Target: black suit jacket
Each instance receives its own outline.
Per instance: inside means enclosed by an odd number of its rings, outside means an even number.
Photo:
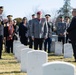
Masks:
[[[71,41],[76,43],[76,17],[73,17],[71,22],[70,25],[70,26],[67,30],[68,34],[69,32],[69,37]]]
[[[26,36],[24,35],[28,33],[27,32],[28,28],[23,25],[23,23],[20,23],[19,28],[19,36],[24,37]]]
[[[8,31],[8,27],[6,25],[4,28],[4,37],[8,37],[9,35]]]

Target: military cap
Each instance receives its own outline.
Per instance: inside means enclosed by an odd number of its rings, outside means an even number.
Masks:
[[[8,15],[7,17],[14,17],[12,15]]]
[[[46,14],[45,17],[48,16],[52,17],[51,16],[50,14]]]
[[[32,14],[32,16],[35,16],[35,14]]]

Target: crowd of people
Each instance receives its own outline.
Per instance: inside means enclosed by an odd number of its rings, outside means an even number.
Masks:
[[[3,6],[0,6],[0,60],[1,58],[3,46],[3,42],[5,45],[5,52],[10,53],[10,52],[13,53],[13,41],[18,39],[17,36],[19,27],[17,25],[17,21],[16,20],[12,20],[13,15],[12,17],[12,15],[7,15],[7,17],[6,19],[3,15]]]
[[[47,51],[47,49],[49,54],[51,50],[52,37],[53,33],[57,35],[58,35],[58,41],[62,42],[63,44],[68,42],[72,43],[74,53],[75,61],[76,61],[76,36],[75,32],[76,30],[76,20],[75,22],[76,18],[76,9],[73,9],[72,14],[73,14],[73,18],[72,21],[71,21],[69,16],[63,16],[65,17],[61,16],[60,15],[59,20],[55,25],[51,20],[51,15],[47,13],[46,12],[45,17],[42,17],[42,13],[43,12],[39,11],[35,14],[30,15],[32,16],[32,19],[28,21],[27,18],[28,17],[23,17],[22,21],[19,25],[18,27],[17,22],[16,20],[12,20],[13,15],[12,17],[12,15],[8,15],[7,18],[8,19],[4,19],[2,15],[3,13],[3,6],[0,6],[0,58],[1,60],[2,51],[3,39],[5,42],[5,50],[7,53],[11,53],[9,52],[13,53],[13,42],[14,40],[18,40],[18,37],[17,37],[19,34],[20,42],[25,45],[29,45],[29,48],[33,48],[33,46],[35,50],[39,50],[37,49],[42,50],[43,48],[43,43],[44,45],[44,51]],[[47,47],[47,43],[48,45],[48,50]]]

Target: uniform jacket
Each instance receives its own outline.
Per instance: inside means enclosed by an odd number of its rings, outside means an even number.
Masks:
[[[32,34],[32,20],[29,20],[28,25],[28,36],[30,36],[31,38]]]
[[[0,20],[3,21],[4,17],[3,19],[3,14],[0,14]]]
[[[0,36],[4,36],[4,26],[2,25],[0,25]]]
[[[4,15],[0,14],[0,36],[4,36],[4,27],[2,22],[3,20],[3,16]]]
[[[50,21],[47,22],[46,20],[46,23],[48,27],[48,37],[52,37],[53,25],[54,24]]]

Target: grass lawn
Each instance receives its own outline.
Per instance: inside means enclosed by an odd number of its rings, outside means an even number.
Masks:
[[[2,59],[0,59],[0,75],[27,75],[27,74],[20,71],[20,63],[18,63],[16,59],[15,59],[13,54],[10,54],[3,52],[2,57]],[[63,56],[56,56],[52,53],[51,52],[49,57],[48,55],[48,59],[49,63],[51,61],[63,61],[71,63],[75,65],[76,65],[75,61],[74,63],[74,58],[63,58]]]
[[[27,75],[24,73],[20,72],[20,63],[18,63],[16,59],[15,59],[13,54],[3,53],[2,55],[2,59],[0,59],[0,75]]]

